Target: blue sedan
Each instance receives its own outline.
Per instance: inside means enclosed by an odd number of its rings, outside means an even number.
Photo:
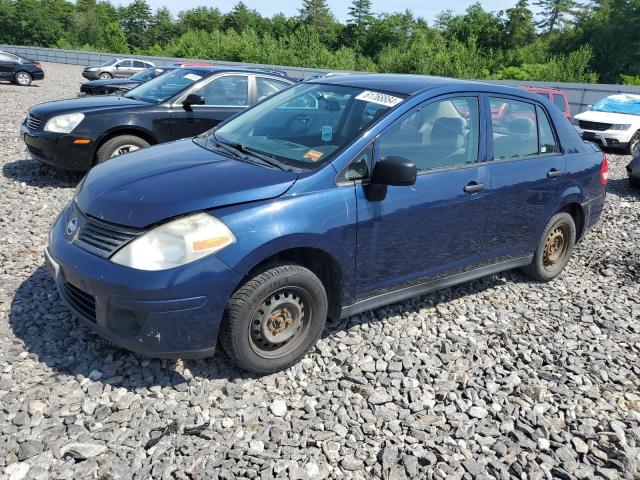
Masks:
[[[241,368],[260,373],[276,372],[298,361],[315,344],[327,319],[347,316],[504,270],[518,268],[537,281],[550,281],[562,272],[576,244],[598,220],[604,205],[608,166],[606,157],[597,146],[583,141],[557,108],[538,95],[506,87],[450,79],[403,75],[342,75],[311,80],[283,91],[200,136],[123,155],[94,168],[79,185],[75,197],[54,222],[46,257],[63,301],[77,317],[116,345],[154,357],[201,357],[213,355],[217,342]]]

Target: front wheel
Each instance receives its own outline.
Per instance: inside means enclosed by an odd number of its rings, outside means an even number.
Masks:
[[[99,75],[99,79],[104,80],[112,79],[113,78],[111,74],[106,72],[104,72]]]
[[[32,79],[31,75],[27,72],[24,71],[20,71],[16,73],[14,77],[15,83],[21,86],[28,86],[32,83]]]
[[[632,137],[629,142],[627,146],[627,153],[630,155],[635,156],[636,154],[636,149],[637,151],[640,147],[640,131],[637,131]]]
[[[325,289],[319,278],[313,272],[300,265],[287,263],[274,265],[251,278],[238,289],[229,301],[220,330],[220,342],[222,347],[232,360],[243,369],[260,374],[270,374],[284,369],[299,361],[315,343],[322,331],[327,316],[328,302]]]
[[[135,135],[119,135],[105,142],[98,150],[96,155],[97,163],[102,163],[112,158],[141,149],[146,148],[150,146],[149,142]]]
[[[553,279],[560,274],[570,259],[575,244],[576,236],[576,230],[575,223],[571,215],[565,212],[560,212],[552,217],[545,229],[536,250],[531,264],[523,268],[524,273],[533,278],[539,281],[547,282]]]

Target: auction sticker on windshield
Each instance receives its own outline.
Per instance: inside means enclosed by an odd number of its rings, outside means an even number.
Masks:
[[[303,157],[315,162],[319,160],[322,156],[323,152],[315,150],[310,150],[304,154]]]
[[[197,81],[201,79],[202,77],[198,75],[190,73],[186,75],[185,74],[184,78],[194,81]]]
[[[374,103],[389,107],[392,107],[402,102],[404,99],[395,96],[378,92],[370,91],[364,91],[354,98],[358,100]]]

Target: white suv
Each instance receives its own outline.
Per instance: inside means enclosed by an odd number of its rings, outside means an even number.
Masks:
[[[619,94],[608,97],[598,102],[589,110],[574,116],[574,123],[578,131],[585,140],[596,142],[606,147],[619,149],[623,149],[630,154],[640,143],[640,95]]]

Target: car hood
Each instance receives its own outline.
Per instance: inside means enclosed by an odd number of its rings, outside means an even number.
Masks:
[[[146,227],[176,216],[234,204],[274,198],[286,192],[296,180],[298,174],[248,163],[205,149],[190,139],[186,139],[145,149],[118,157],[96,167],[89,172],[76,199],[77,206],[84,212],[110,222],[133,227]]]
[[[70,99],[44,103],[31,107],[29,113],[38,118],[45,119],[58,115],[67,113],[76,112],[88,113],[97,110],[103,112],[108,109],[129,108],[135,106],[147,106],[150,104],[141,101],[119,96],[106,96],[104,97],[94,97]]]
[[[576,115],[573,117],[578,120],[593,122],[616,124],[621,124],[640,123],[640,116],[636,115],[606,112],[590,110]]]
[[[83,83],[83,85],[89,87],[119,87],[131,87],[139,85],[142,82],[138,81],[129,79],[109,79],[107,80],[95,80]]]

